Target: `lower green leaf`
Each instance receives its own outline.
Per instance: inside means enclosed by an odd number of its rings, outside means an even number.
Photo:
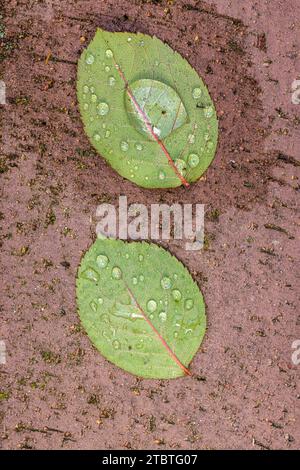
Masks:
[[[205,307],[202,295],[186,268],[168,252],[154,244],[143,242],[126,242],[110,239],[98,239],[84,256],[78,272],[77,285],[77,294],[79,313],[83,325],[91,341],[104,357],[128,372],[142,377],[168,379],[190,374],[188,366],[198,349],[204,336],[206,324]]]

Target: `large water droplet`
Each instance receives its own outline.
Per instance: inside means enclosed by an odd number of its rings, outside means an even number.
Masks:
[[[133,276],[132,281],[135,286],[138,282],[138,279],[135,277],[134,278]]]
[[[157,308],[157,302],[154,300],[149,300],[147,304],[147,308],[148,312],[154,312]]]
[[[194,302],[192,299],[186,299],[185,303],[185,307],[187,310],[191,310],[193,308]]]
[[[129,146],[128,142],[124,141],[122,141],[120,145],[121,150],[125,152],[128,150]]]
[[[113,53],[112,50],[108,49],[107,49],[105,53],[107,58],[112,58],[113,57]]]
[[[199,156],[197,154],[193,153],[189,155],[188,159],[188,163],[192,168],[196,167],[199,163],[200,159],[199,161]]]
[[[99,140],[100,142],[101,138],[99,134],[97,132],[94,136],[94,140],[98,142]]]
[[[88,103],[84,103],[83,108],[85,109],[83,110],[87,110],[89,106]]]
[[[93,64],[95,59],[93,55],[92,54],[88,54],[86,58],[86,63],[89,65]]]
[[[102,305],[104,302],[103,298],[99,297],[98,300],[99,305]]]
[[[108,104],[104,102],[100,102],[97,107],[98,111],[98,115],[99,114],[102,116],[106,115],[109,111],[109,106]]]
[[[177,301],[177,302],[181,300],[182,296],[181,292],[177,289],[175,289],[172,291],[172,295],[175,301]]]
[[[161,285],[163,289],[170,289],[171,287],[171,279],[168,277],[163,277],[161,280]]]
[[[122,275],[122,272],[120,268],[116,266],[112,269],[112,277],[117,280],[121,279]]]
[[[201,97],[202,93],[201,88],[197,87],[193,89],[192,94],[193,98],[195,99],[199,99]]]
[[[172,132],[186,123],[187,119],[187,113],[180,97],[174,89],[160,81],[149,79],[141,79],[129,84],[134,101],[126,92],[125,101],[129,119],[136,129],[139,132],[145,136],[150,140],[155,140],[154,133],[159,139],[163,139]],[[147,115],[148,124],[142,119],[140,110]]]
[[[159,318],[161,322],[165,322],[167,319],[167,313],[164,311],[163,311],[159,313]]]
[[[83,85],[83,91],[86,95],[89,91],[89,88],[86,84],[84,87]]]
[[[108,264],[109,259],[108,258],[106,255],[100,254],[102,255],[98,255],[96,260],[99,267],[101,268],[105,268]]]
[[[139,277],[140,282],[143,282],[144,281],[144,277],[145,276],[141,275]]]
[[[93,269],[94,268],[89,267],[83,272],[81,276],[86,279],[94,282],[98,282],[99,278],[98,272]]]

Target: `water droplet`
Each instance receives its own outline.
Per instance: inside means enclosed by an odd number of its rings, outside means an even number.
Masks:
[[[192,94],[193,98],[195,99],[199,99],[201,97],[202,93],[201,88],[197,87],[193,89]]]
[[[142,39],[139,43],[140,46],[144,46],[144,42]]]
[[[197,154],[193,153],[191,154],[190,154],[188,158],[188,162],[190,166],[190,167],[194,168],[195,167],[199,164],[199,156]]]
[[[120,349],[120,342],[118,340],[114,340],[112,343],[114,349],[116,350]]]
[[[154,126],[153,129],[154,134],[158,137],[160,137],[161,131],[160,129]]]
[[[170,289],[172,282],[171,284],[171,279],[168,277],[163,277],[161,280],[161,285],[163,289]]]
[[[99,276],[98,274],[93,268],[89,267],[82,273],[82,277],[86,279],[94,282],[98,282],[99,278]]]
[[[115,266],[112,270],[112,277],[117,280],[121,279],[122,275],[122,272],[120,268]]]
[[[175,289],[172,291],[172,295],[175,301],[177,301],[177,302],[181,300],[182,296],[181,292],[177,289]]]
[[[105,133],[105,137],[107,138],[110,137],[111,133],[108,129]]]
[[[109,65],[105,66],[105,72],[109,72],[110,71],[110,67],[108,66]]]
[[[178,170],[182,176],[183,175],[184,175],[186,171],[186,163],[185,161],[181,159],[177,159],[175,162],[175,165]]]
[[[175,339],[176,338],[178,337],[178,333],[176,330],[173,335]]]
[[[144,277],[145,276],[141,275],[140,274],[139,279],[142,283],[144,281]]]
[[[100,102],[97,107],[98,111],[98,113],[102,116],[106,115],[109,111],[109,106],[108,104],[104,102]]]
[[[125,152],[128,150],[129,146],[129,145],[126,141],[122,141],[120,145],[121,150]]]
[[[149,316],[150,319],[152,320],[154,317],[155,316],[151,313]]]
[[[205,133],[204,136],[204,140],[207,141],[208,141],[210,137],[209,133]]]
[[[165,172],[161,170],[162,171],[160,171],[158,176],[160,180],[164,180],[166,177]]]
[[[138,257],[139,261],[143,261],[144,259],[144,257],[141,253]]]
[[[108,84],[111,86],[114,86],[116,82],[116,81],[115,77],[111,76],[110,76],[108,80]]]
[[[86,63],[89,65],[93,64],[95,59],[93,55],[92,54],[88,54],[90,55],[87,55],[86,59]]]
[[[91,301],[90,304],[91,309],[95,312],[97,311],[97,302],[95,301]]]
[[[91,96],[91,100],[93,103],[97,102],[97,95],[96,94],[92,94]]]
[[[85,109],[83,110],[87,110],[89,106],[88,103],[84,103],[83,108]]]
[[[159,61],[156,60],[154,63],[156,67],[157,66],[159,65]]]
[[[126,253],[125,256],[126,259],[129,259],[129,253]]]
[[[96,260],[99,267],[101,268],[105,268],[108,264],[109,259],[108,258],[106,255],[98,255]]]
[[[161,322],[165,322],[167,319],[167,313],[164,311],[163,311],[159,313],[159,318]]]
[[[89,88],[86,84],[84,87],[83,85],[83,91],[85,94],[89,92]]]
[[[95,93],[95,89],[94,86],[91,86],[90,88],[90,92],[93,93]]]
[[[214,143],[212,141],[208,141],[207,144],[207,148],[212,149],[214,147]]]
[[[147,304],[147,308],[148,312],[152,312],[151,313],[155,311],[157,307],[157,302],[154,300],[149,300]]]
[[[112,50],[108,49],[107,49],[105,53],[107,58],[112,58],[113,57],[113,53]]]
[[[136,143],[136,145],[135,146],[138,151],[140,151],[144,148],[143,147],[141,143]]]
[[[136,285],[138,281],[136,277],[133,277],[132,280],[133,284]]]
[[[94,140],[96,141],[100,141],[101,139],[100,135],[96,133],[94,136]]]
[[[99,297],[98,299],[98,303],[101,305],[102,305],[104,301],[103,298]]]
[[[132,38],[130,37],[128,37],[127,41],[130,42],[132,41]]]
[[[188,137],[188,141],[190,144],[194,144],[195,142],[195,135],[193,134],[189,134]]]
[[[204,111],[204,115],[207,119],[208,118],[212,117],[213,113],[213,109],[212,106],[207,106],[206,108],[205,106],[203,113]]]
[[[186,299],[185,304],[185,308],[188,310],[192,309],[194,304],[194,301],[191,299]]]
[[[144,346],[144,342],[142,338],[141,340],[138,340],[140,341],[136,343],[136,348],[138,349],[142,349]]]

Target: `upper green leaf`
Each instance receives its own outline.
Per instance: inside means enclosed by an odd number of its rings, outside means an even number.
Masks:
[[[142,34],[122,33],[113,33],[98,29],[96,35],[80,58],[78,68],[78,97],[80,109],[86,132],[94,147],[120,174],[141,186],[150,188],[186,186],[200,177],[212,161],[216,150],[218,130],[215,109],[206,87],[200,77],[185,59],[157,38]]]
[[[175,378],[189,373],[187,367],[198,349],[204,335],[206,322],[204,301],[198,287],[185,267],[174,257],[157,245],[140,242],[129,243],[118,240],[106,239],[102,240],[98,239],[85,255],[79,269],[77,283],[77,295],[80,318],[92,342],[105,357],[120,367],[136,375],[148,378]]]

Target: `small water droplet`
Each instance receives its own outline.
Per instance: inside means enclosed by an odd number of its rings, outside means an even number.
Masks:
[[[100,135],[96,133],[94,136],[94,140],[96,141],[100,141],[101,139]]]
[[[171,279],[168,277],[163,277],[161,280],[161,285],[163,289],[170,289],[172,284]]]
[[[185,304],[185,308],[188,310],[192,309],[194,304],[194,301],[191,299],[186,299]]]
[[[200,160],[199,161],[199,156],[197,154],[193,153],[191,154],[190,154],[188,158],[188,162],[190,166],[190,167],[194,168],[198,165]]]
[[[175,161],[175,165],[178,170],[179,171],[181,175],[185,175],[186,169],[186,163],[185,161],[181,159],[178,159]]]
[[[114,349],[116,350],[120,349],[120,345],[121,346],[119,341],[118,340],[114,340],[112,343]]]
[[[144,277],[145,276],[141,275],[140,274],[139,279],[142,283],[144,281]]]
[[[107,49],[105,53],[107,58],[112,58],[113,57],[113,53],[112,50],[108,49]]]
[[[128,37],[127,41],[130,42],[132,41],[132,38],[130,37]]]
[[[193,89],[192,94],[193,98],[195,99],[199,99],[201,97],[202,93],[201,88],[197,87]]]
[[[110,137],[111,133],[108,129],[105,133],[105,137],[107,138]]]
[[[195,142],[195,135],[193,134],[189,134],[188,137],[188,141],[190,144],[194,144]]]
[[[161,131],[159,128],[155,127],[153,127],[153,131],[156,136],[159,137],[160,137]]]
[[[138,151],[141,151],[143,148],[142,144],[140,143],[136,143],[135,146]]]
[[[128,150],[129,146],[128,142],[124,141],[122,141],[120,145],[121,150],[125,152]]]
[[[138,281],[136,277],[133,277],[132,280],[133,284],[136,285]]]
[[[129,253],[126,253],[125,256],[126,259],[129,259]]]
[[[88,103],[84,103],[83,108],[85,109],[83,110],[87,110],[89,106]]]
[[[107,72],[107,74],[110,70],[110,68],[107,64],[105,67],[105,72]]]
[[[98,303],[101,305],[102,305],[104,301],[103,298],[99,297],[98,299]]]
[[[136,348],[139,349],[143,349],[144,345],[144,342],[142,338],[141,340],[138,340],[140,341],[136,343]]]
[[[178,337],[178,333],[176,330],[173,335],[175,339],[176,338]]]
[[[105,102],[100,102],[97,107],[98,111],[98,115],[99,114],[102,116],[106,115],[109,111],[109,105]]]
[[[207,141],[211,138],[210,137],[209,133],[205,133],[204,136],[204,140]]]
[[[105,268],[108,264],[109,259],[108,258],[106,255],[98,255],[96,260],[99,267],[101,268]]]
[[[163,311],[159,313],[159,318],[161,322],[165,322],[167,319],[167,313],[164,311]]]
[[[111,76],[110,76],[108,80],[108,84],[111,86],[114,86],[116,82],[116,81],[115,77]]]
[[[91,86],[90,88],[90,92],[93,93],[95,93],[95,89],[94,86]]]
[[[84,87],[83,85],[83,91],[85,94],[89,92],[89,88],[86,84]]]
[[[151,313],[155,311],[157,307],[157,302],[154,300],[149,300],[147,303],[147,308],[148,312],[152,312]]]
[[[177,301],[177,302],[181,300],[182,296],[181,292],[177,289],[175,289],[172,291],[172,295],[175,301]]]
[[[88,54],[90,55],[87,55],[86,59],[86,63],[89,65],[93,64],[95,59],[93,55],[92,54]]]
[[[89,267],[82,273],[82,277],[83,277],[88,280],[95,282],[98,282],[99,278],[99,276],[98,274],[93,268]]]
[[[166,177],[165,172],[161,170],[162,171],[160,171],[158,176],[160,180],[164,180]]]
[[[206,108],[205,106],[203,113],[204,111],[204,115],[207,119],[208,118],[212,117],[213,113],[213,109],[212,106],[207,106]]]
[[[156,60],[154,63],[156,67],[157,66],[159,65],[159,61]]]
[[[150,319],[152,320],[154,317],[155,316],[151,313],[149,316]]]
[[[139,261],[143,261],[144,259],[144,257],[141,253],[138,257]]]
[[[208,141],[207,144],[207,148],[212,149],[214,147],[214,143],[212,141]]]
[[[122,272],[120,268],[116,266],[112,269],[112,277],[117,280],[121,279],[122,275]]]
[[[144,46],[144,42],[142,39],[139,44],[142,48]]]
[[[93,103],[97,102],[97,95],[96,94],[92,94],[91,96],[91,100]]]

